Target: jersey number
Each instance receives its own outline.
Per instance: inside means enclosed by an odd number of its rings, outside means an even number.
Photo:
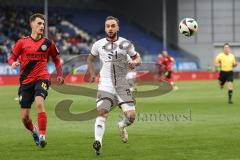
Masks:
[[[47,84],[44,82],[42,82],[41,87],[45,90],[47,90]]]

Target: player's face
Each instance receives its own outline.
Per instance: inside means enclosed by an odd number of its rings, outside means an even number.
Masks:
[[[167,51],[163,51],[162,54],[165,58],[166,57],[168,56],[168,52]]]
[[[43,35],[44,33],[44,28],[45,26],[44,25],[45,23],[43,19],[37,17],[32,23],[31,21],[31,24],[32,32],[37,33],[39,35]]]
[[[230,47],[229,45],[225,45],[224,48],[224,53],[229,54],[231,52]]]
[[[117,22],[115,21],[117,20],[107,20],[105,23],[105,31],[107,35],[110,39],[114,39],[116,37],[118,30],[119,32],[119,27]]]

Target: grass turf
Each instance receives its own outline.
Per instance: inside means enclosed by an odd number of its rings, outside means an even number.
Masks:
[[[235,90],[233,96],[234,105],[227,104],[227,89],[220,90],[217,85],[217,81],[197,81],[193,82],[178,82],[179,90],[162,96],[137,99],[137,117],[134,125],[128,128],[129,136],[129,142],[126,144],[121,143],[117,126],[117,123],[120,118],[121,113],[118,108],[111,112],[106,124],[106,131],[104,137],[103,152],[100,157],[96,157],[92,147],[93,138],[94,120],[79,122],[68,122],[58,119],[55,114],[55,105],[60,101],[67,98],[74,100],[71,110],[73,112],[82,112],[91,109],[95,106],[95,99],[89,97],[65,95],[50,90],[46,103],[48,118],[48,124],[47,137],[48,145],[43,149],[35,146],[29,132],[23,128],[18,102],[14,101],[17,91],[17,87],[9,86],[0,86],[0,107],[1,114],[0,117],[0,160],[19,160],[32,159],[55,160],[90,159],[99,159],[110,160],[115,159],[138,160],[165,160],[167,159],[174,160],[235,160],[240,159],[240,96],[238,81],[235,82]],[[35,123],[36,121],[36,110],[32,106],[32,116]],[[141,87],[142,91],[149,87]]]

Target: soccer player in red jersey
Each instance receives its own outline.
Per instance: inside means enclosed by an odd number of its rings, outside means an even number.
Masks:
[[[165,51],[162,51],[162,55],[161,53],[158,58],[156,63],[158,66],[158,71],[160,72],[158,72],[160,80],[165,80],[169,82],[173,87],[174,90],[177,90],[178,88],[174,83],[172,76],[173,70],[173,65],[176,63],[174,58],[169,55],[167,51],[163,50]]]
[[[19,39],[16,43],[12,50],[8,63],[12,66],[13,69],[20,65],[20,78],[19,97],[19,101],[21,108],[22,117],[22,121],[25,127],[30,130],[34,139],[35,143],[41,147],[43,147],[46,145],[46,141],[45,134],[47,126],[47,117],[44,105],[44,101],[48,94],[49,82],[50,77],[47,68],[47,64],[50,56],[51,56],[56,68],[57,72],[57,82],[63,85],[64,81],[59,53],[53,41],[51,41],[43,36],[44,32],[44,24],[45,20],[44,15],[37,13],[31,16],[29,20],[31,29],[31,35],[27,37]],[[39,132],[35,127],[30,116],[30,112],[31,106],[35,100],[36,107],[38,114],[38,124]]]

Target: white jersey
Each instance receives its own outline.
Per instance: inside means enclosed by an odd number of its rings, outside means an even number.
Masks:
[[[127,80],[136,79],[137,75],[136,71],[132,70],[134,71],[129,71],[126,76],[126,78]]]
[[[124,85],[126,80],[126,76],[129,70],[130,70],[127,62],[128,60],[127,54],[131,57],[136,56],[136,52],[134,46],[127,40],[121,37],[119,37],[117,41],[111,42],[109,41],[105,38],[99,40],[94,43],[91,50],[91,54],[94,56],[99,56],[101,63],[99,85],[110,86],[115,86]]]

